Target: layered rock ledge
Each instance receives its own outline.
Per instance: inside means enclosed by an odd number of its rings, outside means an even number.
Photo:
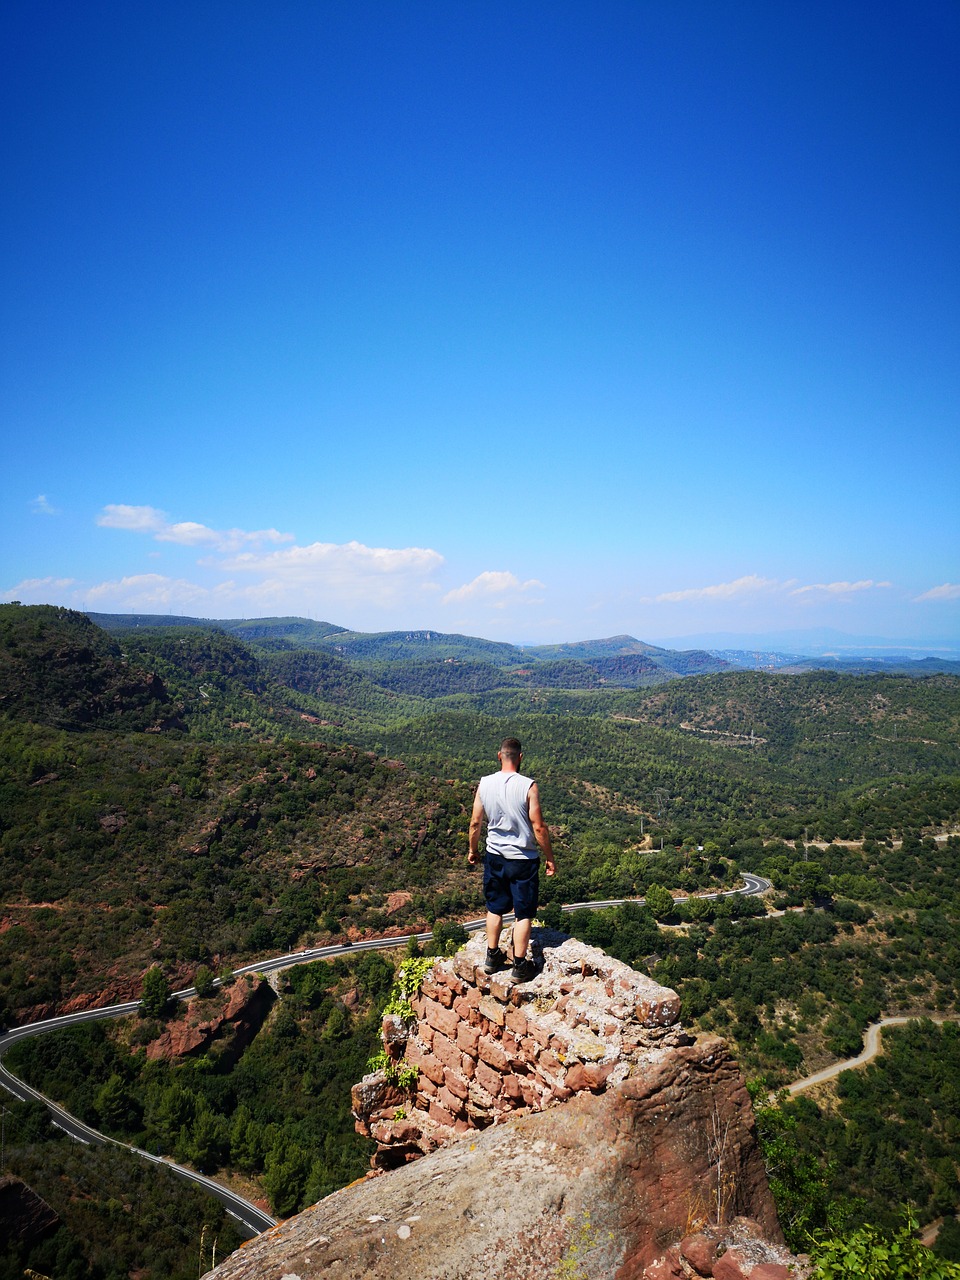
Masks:
[[[217,1269],[218,1280],[310,1280],[533,1280],[571,1275],[581,1280],[670,1280],[674,1277],[712,1277],[716,1280],[799,1280],[807,1270],[785,1251],[756,1138],[752,1107],[739,1070],[722,1038],[688,1036],[679,1023],[677,994],[587,945],[545,930],[535,932],[544,963],[536,980],[517,986],[507,974],[483,975],[484,942],[476,938],[453,958],[436,962],[413,1003],[413,1018],[383,1020],[388,1069],[369,1075],[352,1091],[358,1127],[377,1141],[373,1173],[246,1245]]]
[[[560,933],[537,929],[532,950],[540,970],[532,982],[516,985],[507,971],[491,976],[484,975],[485,941],[474,936],[453,958],[437,961],[412,1003],[413,1020],[388,1015],[383,1024],[383,1046],[389,1060],[387,1068],[367,1076],[352,1091],[358,1131],[378,1142],[375,1167],[388,1168],[428,1152],[470,1129],[482,1129],[512,1114],[539,1111],[583,1093],[602,1093],[689,1040],[678,1023],[680,1001],[676,993],[594,948]]]

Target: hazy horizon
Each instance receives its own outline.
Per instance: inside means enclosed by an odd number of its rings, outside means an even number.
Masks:
[[[781,632],[735,632],[698,633],[682,636],[633,635],[623,631],[591,635],[569,635],[558,641],[542,641],[501,637],[495,638],[518,648],[534,648],[558,644],[581,644],[622,636],[670,649],[740,649],[746,651],[757,649],[819,656],[834,650],[866,657],[874,650],[881,654],[900,651],[909,656],[931,656],[952,657],[960,655],[960,645],[924,641],[919,637],[906,638],[854,635],[831,628],[810,628],[805,631]],[[314,618],[294,614],[208,617],[195,615],[119,611],[120,616],[141,617],[181,617],[189,621],[217,622],[246,622],[269,621],[279,617],[327,624],[347,633],[370,634],[340,619]],[[495,639],[478,633],[443,632],[439,629],[423,625],[386,630],[417,632],[435,631],[439,634],[466,634],[477,639]],[[108,615],[109,611],[89,610],[92,617]]]

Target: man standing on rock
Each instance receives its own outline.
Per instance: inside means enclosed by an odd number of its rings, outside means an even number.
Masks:
[[[470,825],[468,863],[476,864],[483,821],[487,823],[486,852],[484,868],[484,892],[487,909],[486,924],[487,949],[484,972],[492,975],[507,966],[507,957],[499,947],[504,913],[514,910],[512,978],[523,983],[533,979],[537,970],[527,954],[532,924],[538,905],[539,848],[543,855],[547,876],[554,876],[556,868],[548,829],[542,815],[537,783],[519,772],[522,756],[520,740],[510,737],[504,739],[498,752],[500,771],[481,778],[474,801]]]

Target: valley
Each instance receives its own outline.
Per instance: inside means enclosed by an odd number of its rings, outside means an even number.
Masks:
[[[960,1009],[960,679],[953,675],[752,672],[680,658],[624,637],[541,652],[427,632],[374,638],[295,618],[244,624],[97,627],[86,617],[59,609],[0,605],[0,1020],[7,1026],[139,997],[147,971],[158,968],[168,989],[191,987],[200,969],[221,977],[280,953],[431,932],[444,947],[481,907],[478,878],[465,864],[466,820],[473,789],[505,731],[520,735],[552,830],[560,872],[545,888],[542,917],[554,924],[564,902],[645,897],[648,903],[562,913],[565,928],[679,991],[685,1023],[729,1038],[748,1077],[768,1092],[859,1051],[862,1031],[880,1016],[954,1016]],[[236,1171],[284,1214],[358,1175],[367,1158],[348,1117],[349,1087],[362,1073],[394,972],[386,958],[358,955],[301,964],[280,981],[279,999],[246,1049],[229,1052],[229,1039],[167,1063],[144,1056],[166,1019],[135,1019],[130,1041],[99,1025],[40,1070],[76,1074],[80,1116],[99,1128],[109,1107],[132,1114],[123,1131],[198,1165]],[[897,1209],[869,1157],[828,1104],[803,1098],[776,1109],[801,1149],[829,1204],[854,1187],[846,1221],[893,1222]],[[938,1142],[897,1151],[915,1204],[932,1218],[959,1199],[956,1099],[941,1090],[932,1104]],[[732,888],[746,870],[772,881],[769,903],[705,895]],[[16,1147],[26,1163],[38,1120],[24,1103]]]

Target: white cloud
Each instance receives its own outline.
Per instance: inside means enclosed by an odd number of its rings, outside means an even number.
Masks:
[[[915,602],[930,601],[936,602],[956,600],[960,599],[960,584],[944,583],[929,590],[914,598]]]
[[[827,584],[812,584],[796,588],[790,593],[796,596],[816,592],[837,596],[843,596],[870,589],[890,588],[893,584],[888,581],[859,580],[855,582],[840,581]]]
[[[483,602],[498,608],[506,607],[508,600],[537,589],[544,590],[544,584],[535,578],[522,582],[510,571],[484,571],[470,582],[448,592],[443,598],[443,604],[459,603],[466,601]]]
[[[0,598],[10,601],[18,600],[24,603],[49,603],[52,597],[61,593],[66,589],[74,585],[75,580],[71,578],[46,577],[23,580],[14,587],[1,593]]]
[[[54,516],[60,514],[59,510],[52,505],[45,494],[40,494],[31,502],[31,509],[34,514]]]
[[[273,552],[259,554],[244,552],[219,562],[219,567],[232,572],[265,575],[265,581],[288,587],[334,587],[341,591],[356,591],[405,589],[410,584],[435,572],[443,564],[443,557],[433,549],[416,547],[398,548],[374,548],[355,541],[343,544],[317,542],[306,546],[296,546]]]
[[[796,578],[784,580],[765,578],[752,573],[732,581],[699,588],[692,588],[662,593],[651,599],[645,598],[646,603],[692,603],[715,602],[720,603],[748,599],[763,594],[771,595],[788,593],[790,597],[813,598],[842,598],[865,590],[890,588],[893,584],[888,581],[860,580],[854,582],[844,581],[799,585]]]
[[[152,534],[155,540],[193,547],[205,547],[225,553],[236,552],[244,546],[293,542],[294,535],[280,532],[275,529],[248,531],[236,528],[220,531],[193,521],[171,523],[165,512],[150,506],[136,506],[124,504],[107,504],[97,518],[97,524],[102,527]]]
[[[200,562],[204,568],[232,575],[209,586],[152,572],[99,583],[82,594],[92,608],[102,608],[106,600],[116,610],[197,613],[210,617],[270,615],[278,612],[323,617],[342,609],[392,609],[428,598],[437,588],[428,578],[444,561],[436,551],[420,548],[371,548],[357,542],[342,544],[319,543],[262,554],[246,553]],[[253,581],[237,581],[238,575],[253,577]]]
[[[184,579],[174,579],[158,574],[128,575],[122,579],[102,582],[85,590],[83,596],[89,607],[99,612],[108,603],[120,612],[160,612],[184,613],[198,605],[210,606],[215,592]]]
[[[655,597],[656,602],[684,602],[717,600],[726,601],[763,592],[780,589],[782,585],[778,580],[762,578],[757,575],[747,575],[727,583],[663,593]]]
[[[157,509],[147,506],[134,506],[123,504],[107,504],[95,522],[102,527],[128,530],[138,532],[156,532],[163,529],[167,523],[166,515]]]

